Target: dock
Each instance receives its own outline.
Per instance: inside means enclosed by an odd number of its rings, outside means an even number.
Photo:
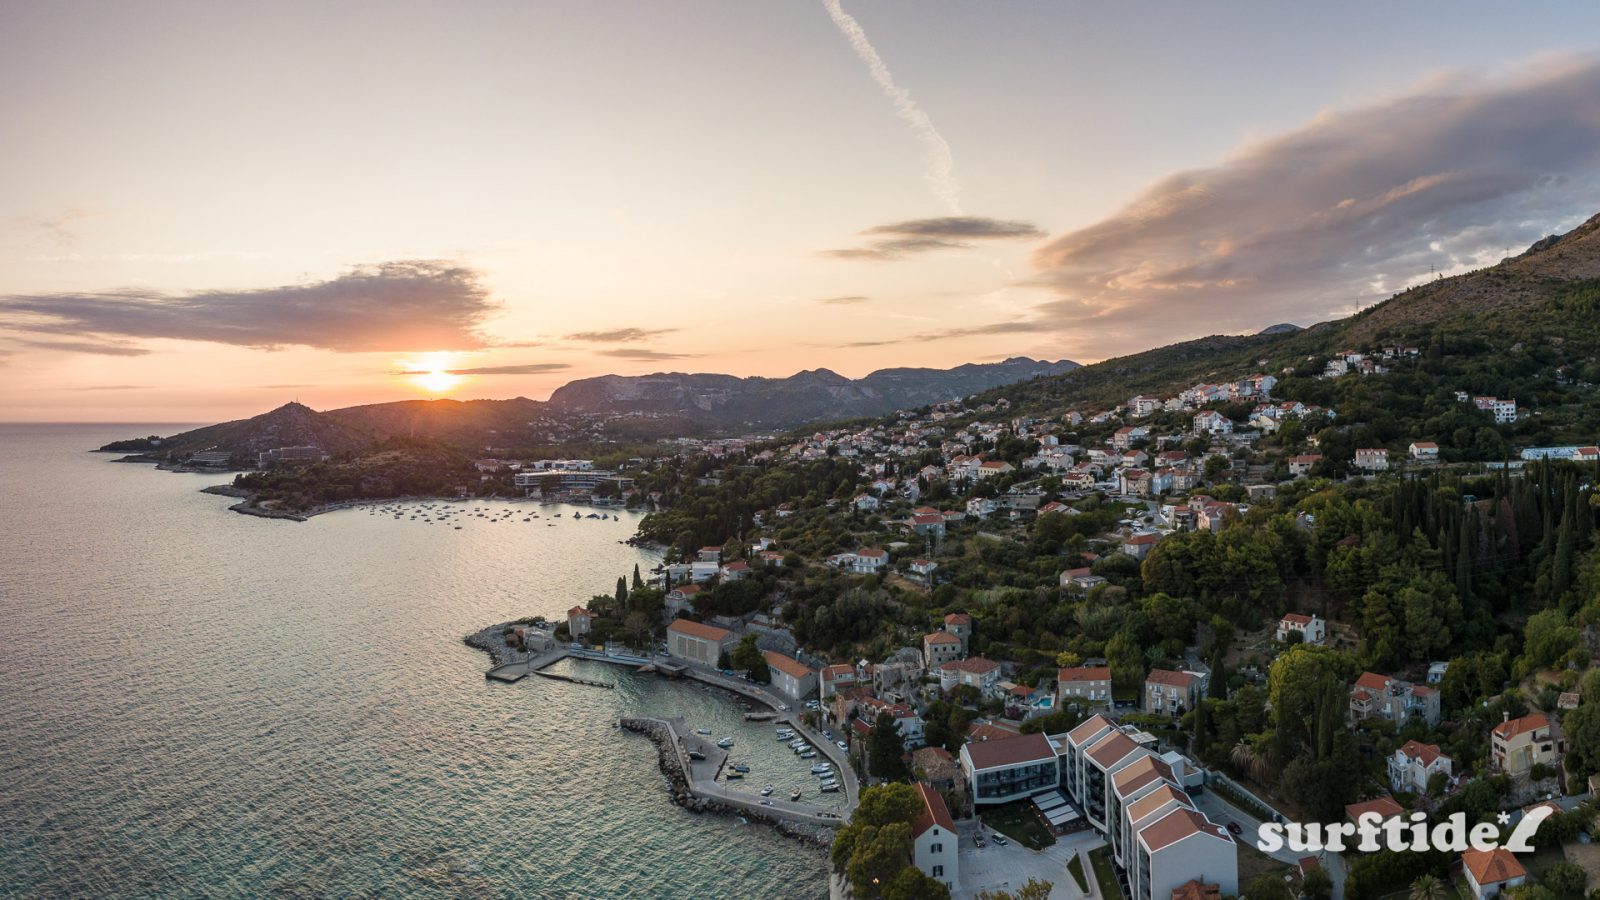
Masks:
[[[569,654],[565,648],[557,647],[525,660],[507,663],[494,667],[486,672],[486,678],[504,683],[516,683],[531,674],[536,673],[552,677],[540,671],[565,657]]]
[[[577,684],[608,689],[615,689],[614,684],[556,673],[535,670],[533,673],[541,677]]]

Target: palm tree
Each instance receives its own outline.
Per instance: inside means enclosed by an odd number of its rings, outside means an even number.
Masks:
[[[1409,900],[1445,900],[1448,893],[1446,886],[1439,878],[1431,874],[1423,874],[1413,881],[1409,894]]]

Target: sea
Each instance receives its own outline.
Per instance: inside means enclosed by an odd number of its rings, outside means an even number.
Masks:
[[[826,852],[733,816],[696,815],[671,804],[649,740],[613,727],[622,715],[678,715],[736,740],[732,756],[752,763],[747,790],[816,786],[805,766],[726,694],[597,662],[565,660],[557,670],[615,684],[612,690],[535,677],[510,685],[485,680],[489,657],[461,640],[487,625],[536,614],[557,617],[657,559],[627,543],[639,516],[618,510],[619,521],[571,517],[590,508],[503,501],[460,501],[450,523],[431,522],[436,510],[352,507],[295,523],[228,512],[232,499],[199,492],[228,475],[168,473],[88,451],[114,439],[183,430],[181,425],[0,425],[0,897],[820,897],[826,895]]]

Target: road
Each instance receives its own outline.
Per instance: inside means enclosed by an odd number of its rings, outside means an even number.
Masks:
[[[1213,821],[1224,825],[1235,823],[1240,827],[1241,833],[1233,836],[1239,844],[1255,847],[1260,821],[1227,802],[1214,792],[1206,791],[1191,796],[1196,808]],[[1343,900],[1347,872],[1342,857],[1335,853],[1322,852],[1314,854],[1333,881],[1333,900]],[[1308,854],[1298,853],[1285,847],[1270,853],[1261,851],[1273,859],[1297,867],[1301,857]]]

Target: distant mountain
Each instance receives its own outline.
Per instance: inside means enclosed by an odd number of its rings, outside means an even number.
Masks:
[[[1303,330],[1300,326],[1290,323],[1279,323],[1263,329],[1258,333],[1262,335],[1270,335],[1291,334]]]
[[[414,400],[359,406],[320,412],[295,402],[254,417],[200,428],[152,442],[142,438],[108,444],[101,450],[145,453],[179,460],[202,450],[225,450],[235,455],[235,464],[252,463],[259,452],[277,447],[314,445],[331,454],[364,451],[394,437],[436,439],[476,454],[486,448],[519,448],[550,444],[688,436],[795,427],[816,422],[875,415],[956,398],[1035,377],[1068,371],[1079,364],[1015,358],[992,364],[967,364],[948,370],[905,368],[880,370],[855,381],[825,369],[802,372],[784,379],[748,378],[715,374],[664,374],[645,376],[605,376],[576,381],[557,390],[548,403],[520,397],[506,400]]]
[[[877,415],[949,400],[1043,376],[1061,374],[1079,366],[1071,361],[1048,362],[1019,357],[992,364],[966,364],[952,369],[900,368],[877,370],[860,379],[850,379],[826,369],[809,370],[782,379],[704,374],[663,373],[641,376],[603,376],[570,382],[552,394],[549,405],[558,410],[599,415],[672,415],[720,429],[783,429],[814,422]]]

